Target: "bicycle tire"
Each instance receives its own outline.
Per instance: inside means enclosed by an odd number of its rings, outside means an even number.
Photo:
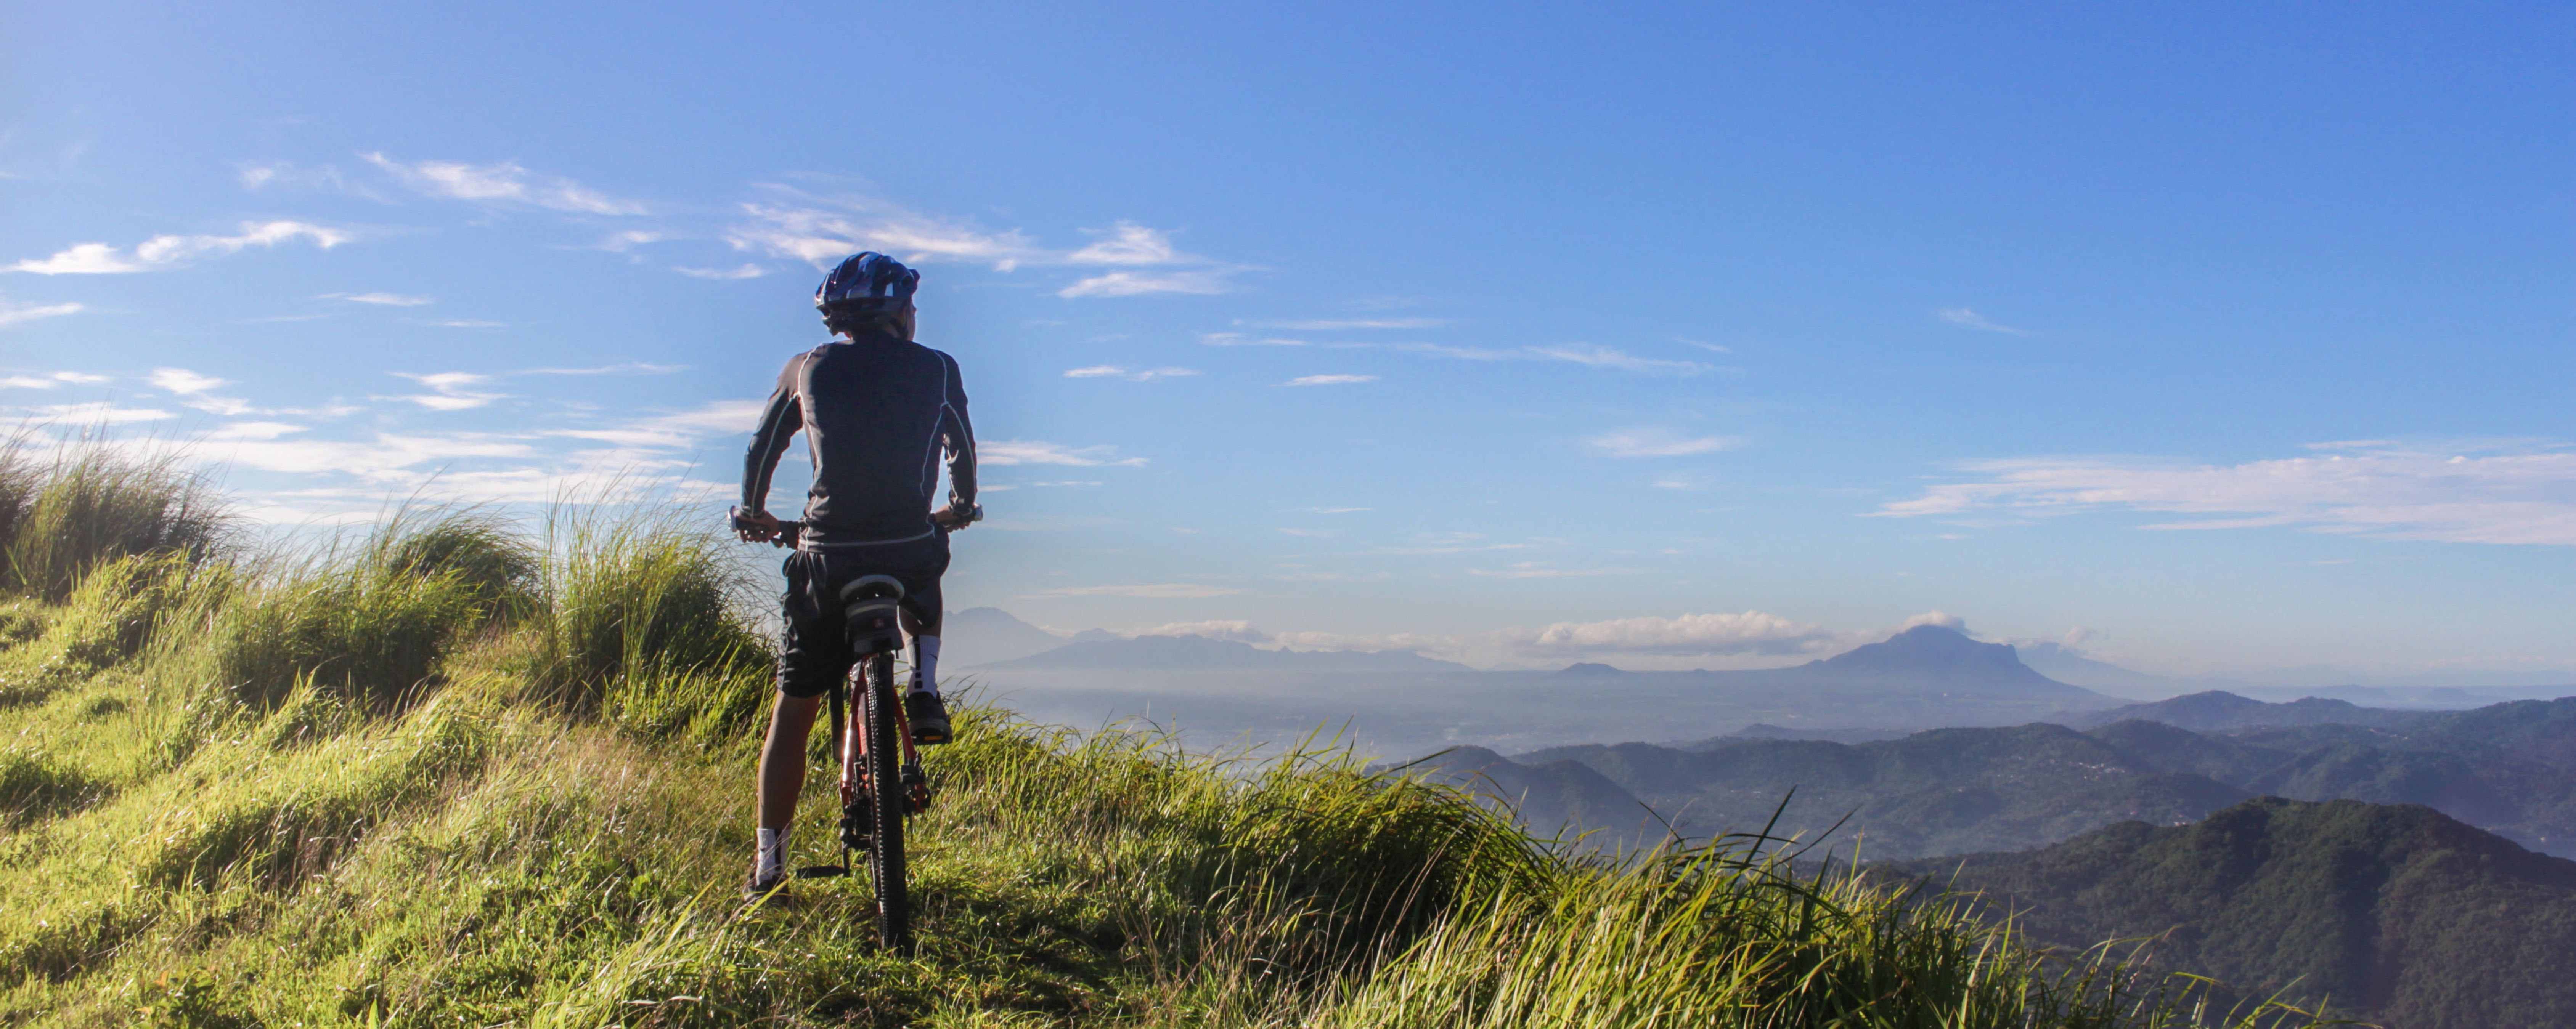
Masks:
[[[866,720],[866,770],[870,783],[870,801],[873,835],[869,866],[877,901],[879,937],[886,950],[909,955],[912,947],[904,833],[908,797],[902,782],[903,743],[898,738],[901,719],[895,706],[901,702],[895,689],[891,654],[870,655],[865,662]]]

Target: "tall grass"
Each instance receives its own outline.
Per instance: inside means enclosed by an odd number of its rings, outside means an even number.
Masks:
[[[749,609],[750,574],[734,541],[700,513],[680,506],[622,505],[559,506],[547,524],[546,567],[537,611],[520,640],[515,670],[528,688],[569,712],[607,714],[651,736],[682,736],[708,746],[747,740],[757,729],[768,697],[771,653]]]
[[[1530,1026],[2166,1027],[2227,1021],[2186,1007],[2189,990],[2107,958],[2053,959],[1953,898],[1914,896],[1826,868],[1803,871],[1759,838],[1611,861],[1528,835],[1460,790],[1365,769],[1347,752],[1300,750],[1265,760],[1189,753],[1160,733],[1047,729],[960,697],[956,742],[927,755],[939,799],[913,823],[922,954],[900,959],[876,949],[865,880],[801,882],[790,906],[746,909],[731,901],[750,847],[750,742],[768,694],[768,652],[744,601],[748,580],[724,536],[668,507],[560,509],[539,541],[485,511],[404,508],[366,535],[257,561],[205,562],[193,543],[91,560],[56,601],[20,601],[0,661],[0,692],[39,667],[44,681],[0,709],[0,1024],[731,1026],[735,1025]],[[834,858],[832,790],[809,789],[794,837],[800,862]]]
[[[226,535],[226,511],[209,481],[184,466],[175,454],[137,453],[91,439],[57,449],[50,466],[38,471],[21,446],[12,445],[0,466],[0,519],[6,519],[5,567],[0,567],[0,586],[61,600],[90,569],[124,556],[174,553],[194,562],[212,554]]]

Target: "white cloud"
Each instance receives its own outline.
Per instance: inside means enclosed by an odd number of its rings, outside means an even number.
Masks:
[[[451,320],[435,323],[439,327],[459,328],[468,329],[490,329],[507,327],[506,323],[486,320],[469,320]]]
[[[624,253],[638,246],[662,241],[671,237],[662,232],[645,230],[629,230],[610,234],[599,243],[594,245],[595,249],[618,253]]]
[[[1239,620],[1212,620],[1166,624],[1129,633],[1133,637],[1172,637],[1189,636],[1259,645],[1270,641],[1270,636],[1247,621]]]
[[[1200,342],[1204,345],[1225,347],[1248,346],[1305,346],[1309,343],[1303,340],[1282,338],[1249,338],[1237,333],[1210,333],[1201,335]]]
[[[684,275],[696,278],[718,281],[735,281],[761,277],[768,274],[768,269],[756,264],[745,263],[730,269],[675,267],[672,270]]]
[[[562,177],[532,173],[512,160],[486,165],[427,160],[406,164],[372,152],[358,155],[389,173],[406,186],[422,194],[475,203],[524,205],[571,213],[602,215],[633,215],[646,213],[641,203],[615,199]]]
[[[308,431],[308,427],[288,423],[268,421],[243,421],[226,423],[206,435],[205,439],[212,441],[253,440],[273,440],[290,434]]]
[[[1197,376],[1201,373],[1193,369],[1170,367],[1136,370],[1132,371],[1121,366],[1101,365],[1068,370],[1063,375],[1068,378],[1115,378],[1138,382],[1151,381],[1156,379]]]
[[[977,443],[978,464],[991,466],[1052,465],[1083,467],[1106,466],[1141,466],[1147,459],[1137,457],[1119,458],[1115,456],[1115,448],[1105,445],[1077,448],[1049,442],[1013,440],[984,440]]]
[[[1613,348],[1586,343],[1572,343],[1552,346],[1532,346],[1527,348],[1530,352],[1553,359],[1638,373],[1661,374],[1694,374],[1707,370],[1708,366],[1693,361],[1643,358]]]
[[[1322,374],[1295,378],[1279,385],[1290,387],[1298,387],[1364,383],[1378,380],[1379,376],[1360,374]]]
[[[1236,322],[1243,325],[1304,331],[1329,331],[1379,329],[1415,329],[1436,327],[1447,323],[1445,319],[1413,317],[1381,319],[1333,319],[1263,322]]]
[[[1423,353],[1465,360],[1510,360],[1526,357],[1528,352],[1506,351],[1472,347],[1462,347],[1425,343],[1396,344],[1393,349],[1406,352]]]
[[[1672,618],[1648,616],[1585,622],[1559,622],[1536,628],[1518,627],[1450,635],[1408,634],[1362,635],[1310,632],[1271,634],[1267,645],[1300,649],[1413,650],[1429,656],[1487,666],[1552,667],[1579,660],[1610,661],[1625,667],[1765,667],[1822,657],[1884,636],[1875,632],[1840,632],[1750,609],[1740,613],[1685,614]]]
[[[63,274],[109,274],[148,271],[148,265],[124,257],[118,248],[102,243],[85,243],[75,245],[42,260],[24,259],[9,267],[9,271],[48,275]]]
[[[2024,516],[2052,516],[2118,510],[2185,515],[2189,519],[2148,525],[2153,529],[2215,529],[2281,526],[2392,539],[2576,546],[2576,450],[2564,444],[2520,442],[2446,448],[2381,441],[2349,441],[2311,445],[2318,455],[2228,465],[2198,465],[2162,460],[2108,457],[2037,457],[1971,462],[1962,467],[1979,481],[1934,485],[1914,499],[1887,504],[1876,513],[1883,516],[1942,516],[1994,509]]]
[[[1636,428],[1613,432],[1589,439],[1590,444],[1616,457],[1660,457],[1685,456],[1718,452],[1739,445],[1741,440],[1719,436],[1686,436],[1668,429],[1652,428]]]
[[[809,262],[819,269],[829,268],[851,253],[868,249],[885,252],[909,263],[952,262],[988,263],[1006,271],[1022,261],[1040,259],[1046,255],[1018,230],[992,232],[967,224],[918,214],[890,204],[867,199],[844,199],[834,203],[837,208],[749,203],[742,206],[752,222],[729,231],[725,238],[738,250],[756,250]],[[818,202],[815,198],[795,194],[799,201]]]
[[[0,378],[0,388],[36,389],[42,390],[55,388],[59,383],[51,379],[13,375]]]
[[[409,307],[426,305],[433,303],[433,299],[425,296],[405,295],[379,292],[352,295],[328,294],[324,298],[335,298],[357,303],[384,306]]]
[[[1943,309],[1935,312],[1937,319],[1950,324],[1972,329],[2021,336],[2033,335],[2030,331],[1994,323],[1973,310],[1964,307]]]
[[[101,384],[110,381],[110,376],[68,371],[55,373],[50,377],[60,381],[78,384]]]
[[[23,305],[0,302],[0,327],[46,318],[72,314],[85,310],[85,306],[75,302],[49,305]]]
[[[186,369],[164,367],[153,370],[148,380],[154,387],[176,394],[185,395],[200,394],[230,384],[230,380],[205,376]]]
[[[241,234],[232,236],[190,235],[159,235],[136,246],[130,258],[118,248],[102,243],[78,244],[42,260],[25,259],[5,270],[47,275],[66,274],[111,274],[139,272],[180,265],[198,257],[231,255],[251,246],[271,248],[280,243],[305,238],[326,251],[352,238],[343,231],[298,221],[243,222]]]
[[[604,427],[549,430],[543,435],[596,440],[630,448],[686,449],[708,435],[749,435],[765,406],[765,399],[735,399],[708,402],[690,410],[645,417]]]
[[[1149,265],[1167,264],[1184,259],[1171,244],[1168,234],[1130,221],[1119,221],[1112,231],[1111,237],[1066,255],[1064,259],[1073,264]]]
[[[1950,629],[1964,633],[1968,631],[1963,618],[1936,609],[1909,617],[1899,624],[1897,631],[1901,632],[1926,625]]]
[[[1200,584],[1174,583],[1070,587],[1045,590],[1027,596],[1035,598],[1097,597],[1102,596],[1156,599],[1191,599],[1217,597],[1242,593],[1241,589]]]
[[[489,382],[490,376],[475,373],[447,372],[430,374],[393,373],[399,377],[411,379],[432,390],[431,394],[398,396],[387,398],[408,401],[427,409],[439,411],[456,411],[482,407],[498,399],[507,398],[506,394],[485,392],[467,388]]]
[[[37,421],[78,425],[108,425],[163,420],[177,417],[174,412],[155,409],[117,407],[107,401],[76,404],[50,405],[32,409]]]
[[[1232,288],[1222,271],[1177,270],[1157,273],[1119,271],[1081,280],[1058,291],[1058,295],[1065,298],[1130,296],[1159,293],[1210,295],[1228,292]]]

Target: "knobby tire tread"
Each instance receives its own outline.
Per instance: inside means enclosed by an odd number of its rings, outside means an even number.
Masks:
[[[878,925],[882,944],[890,951],[909,954],[912,947],[904,833],[905,809],[908,799],[902,780],[902,743],[897,737],[899,722],[891,654],[876,654],[866,660],[865,688],[866,694],[867,771],[870,782],[874,845],[870,857],[870,871],[878,903]]]

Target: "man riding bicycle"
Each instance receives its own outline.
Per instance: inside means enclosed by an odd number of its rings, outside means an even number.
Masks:
[[[911,637],[911,681],[903,706],[917,745],[947,743],[951,727],[935,680],[942,612],[940,578],[951,561],[947,537],[982,515],[976,504],[975,446],[957,363],[948,354],[913,343],[919,273],[884,255],[865,251],[847,258],[825,279],[814,300],[835,339],[788,360],[761,416],[747,456],[736,530],[745,542],[793,542],[796,551],[785,561],[784,625],[777,671],[777,700],[759,764],[757,847],[749,892],[765,895],[786,877],[787,834],[806,775],[806,743],[822,696],[848,676],[857,658],[843,628],[847,588],[865,576],[890,576],[902,585],[902,627]],[[775,463],[800,429],[806,432],[814,476],[802,522],[791,534],[765,507]],[[945,507],[932,511],[940,454],[944,449],[951,487]]]

